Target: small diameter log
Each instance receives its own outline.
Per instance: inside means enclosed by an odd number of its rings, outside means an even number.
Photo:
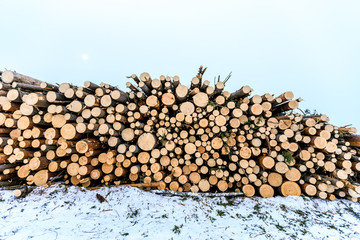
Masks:
[[[14,197],[17,197],[18,198],[24,195],[29,191],[27,187],[26,188],[18,189],[14,190],[13,193]]]
[[[344,137],[347,142],[349,142],[351,147],[360,147],[360,135],[349,135]]]
[[[50,162],[48,166],[48,170],[51,172],[56,172],[60,170],[61,170],[60,164],[62,160],[57,160],[59,161],[54,161]]]
[[[188,88],[186,86],[179,84],[181,85],[178,85],[175,91],[176,99],[180,102],[181,102],[185,101],[188,94]]]
[[[204,108],[205,107],[208,105],[209,99],[208,95],[206,93],[201,92],[197,93],[197,94],[193,96],[193,101],[195,105],[195,106]]]
[[[317,192],[317,188],[314,185],[306,183],[302,185],[302,188],[305,194],[309,196],[315,196]]]
[[[110,94],[111,98],[119,102],[124,103],[128,100],[128,94],[127,94],[124,92],[120,90],[112,90]]]
[[[250,87],[246,85],[247,86],[244,86],[235,92],[231,93],[230,99],[235,99],[233,98],[237,99],[249,96],[252,91],[251,87]]]
[[[84,153],[92,151],[98,149],[100,149],[102,146],[101,142],[100,142],[96,139],[83,139],[76,143],[76,148],[77,152],[82,153]]]
[[[40,170],[48,167],[49,161],[45,157],[41,157],[39,158],[32,158],[29,163],[29,166],[30,170]]]

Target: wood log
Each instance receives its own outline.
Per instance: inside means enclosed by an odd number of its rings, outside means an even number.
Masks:
[[[273,187],[267,184],[262,184],[259,189],[260,196],[267,198],[265,197],[273,197],[274,195],[274,189],[272,188]]]
[[[67,123],[61,127],[60,132],[61,136],[65,139],[68,140],[77,139],[81,137],[81,134],[77,133],[76,128],[76,124],[71,123]]]
[[[9,84],[15,81],[16,82],[28,84],[40,86],[42,82],[42,81],[36,79],[25,75],[20,74],[14,71],[10,71],[8,70],[4,72],[3,72],[1,76],[1,80],[5,83],[7,83]]]
[[[197,94],[193,96],[193,101],[195,105],[195,106],[204,108],[205,107],[208,105],[209,99],[208,95],[206,93],[201,92],[197,93]]]
[[[252,185],[248,184],[244,185],[242,188],[242,192],[243,192],[245,196],[250,197],[254,196],[255,194],[255,189]]]
[[[185,102],[181,104],[180,109],[181,112],[186,115],[190,115],[194,113],[195,109],[194,104],[190,102]]]
[[[297,183],[292,181],[285,181],[281,186],[281,194],[284,196],[300,196],[301,194],[301,189]]]
[[[41,170],[37,172],[36,172],[34,176],[34,180],[33,180],[35,185],[38,186],[43,186],[48,182],[50,178],[55,176],[58,174],[54,172],[55,173],[50,172],[47,170]]]
[[[91,139],[87,138],[89,139],[83,139],[76,143],[76,151],[80,153],[84,153],[98,149],[99,149],[103,146],[102,145],[97,139]]]
[[[349,142],[350,146],[353,147],[360,147],[360,135],[349,135],[344,137],[347,142]]]
[[[137,144],[141,150],[145,151],[149,151],[153,150],[157,143],[157,141],[154,135],[150,133],[144,133],[140,135],[138,139]]]
[[[39,170],[44,169],[48,167],[49,163],[48,159],[47,159],[44,157],[37,158],[35,157],[31,159],[29,163],[29,169],[34,171],[35,170]]]

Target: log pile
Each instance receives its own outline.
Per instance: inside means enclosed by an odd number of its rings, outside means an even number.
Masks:
[[[206,69],[201,67],[189,86],[182,85],[178,76],[153,78],[147,73],[130,76],[126,85],[128,92],[106,83],[85,82],[82,87],[66,83],[54,85],[11,71],[2,72],[0,87],[0,180],[2,185],[20,183],[41,186],[55,180],[61,180],[68,184],[86,186],[129,184],[183,192],[242,192],[247,196],[258,195],[264,197],[296,195],[304,194],[324,199],[347,198],[358,202],[360,195],[359,175],[360,167],[360,136],[355,135],[356,129],[348,127],[337,127],[329,123],[328,116],[295,113],[301,99],[295,99],[291,90],[278,96],[267,93],[263,95],[252,95],[253,88],[245,86],[231,93],[225,90],[225,85],[229,79],[215,81],[213,86],[202,77]]]

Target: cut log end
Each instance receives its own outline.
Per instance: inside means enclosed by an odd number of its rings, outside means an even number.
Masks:
[[[289,181],[285,181],[281,186],[281,191],[282,195],[286,197],[287,196],[300,196],[301,194],[301,190],[299,186],[296,182]]]

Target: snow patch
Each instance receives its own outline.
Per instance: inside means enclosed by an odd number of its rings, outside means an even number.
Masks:
[[[276,197],[264,199],[259,197],[245,198],[240,196],[228,197],[211,197],[194,194],[190,196],[172,196],[171,192],[165,191],[144,191],[140,189],[129,187],[105,187],[95,190],[88,190],[84,188],[56,184],[48,188],[39,187],[24,198],[17,199],[12,196],[12,191],[6,190],[0,190],[0,239],[16,240],[21,239],[44,239],[48,240],[89,239],[337,239],[360,239],[360,204],[344,200],[329,201],[304,197]],[[97,199],[96,194],[99,194],[107,200],[102,203]]]

